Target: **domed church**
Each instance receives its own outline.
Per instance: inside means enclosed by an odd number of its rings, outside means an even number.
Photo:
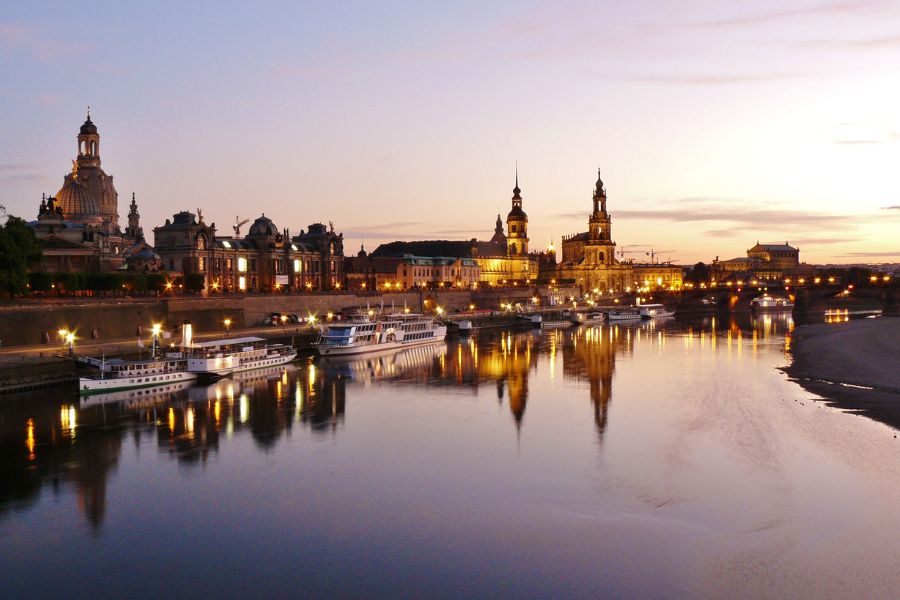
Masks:
[[[63,185],[54,197],[42,197],[37,220],[30,223],[38,238],[42,240],[44,259],[40,269],[47,272],[105,271],[127,269],[133,266],[126,260],[138,246],[144,247],[143,232],[140,226],[136,200],[133,194],[128,217],[128,225],[124,232],[119,228],[118,196],[112,177],[101,168],[100,149],[100,135],[88,109],[87,118],[80,128],[77,137],[77,154],[70,171],[64,177]],[[152,270],[152,262],[142,261],[140,270]]]

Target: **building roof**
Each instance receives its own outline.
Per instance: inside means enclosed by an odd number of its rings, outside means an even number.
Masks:
[[[82,219],[86,217],[99,217],[100,213],[98,203],[87,187],[79,182],[75,179],[69,179],[58,192],[56,195],[56,201],[61,208],[66,219]]]
[[[464,241],[442,240],[410,241],[409,242],[397,241],[381,245],[372,252],[370,256],[391,257],[400,257],[409,256],[434,258],[439,257],[468,258],[483,257],[507,257],[507,246],[503,243],[472,240]]]
[[[80,134],[84,135],[97,134],[98,132],[97,126],[93,123],[91,119],[89,113],[87,118],[80,128]]]
[[[749,251],[780,251],[784,252],[791,251],[799,251],[799,249],[795,247],[790,246],[788,242],[786,242],[783,244],[760,244],[758,241],[755,246],[749,249]]]

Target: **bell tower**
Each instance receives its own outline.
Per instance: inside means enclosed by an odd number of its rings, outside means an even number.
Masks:
[[[606,208],[607,196],[605,188],[598,168],[598,177],[593,196],[593,210],[589,222],[589,236],[592,241],[602,241],[607,242],[611,240],[611,220]]]
[[[518,176],[516,171],[516,180],[512,198],[512,207],[507,216],[507,251],[509,255],[526,255],[528,252],[528,240],[527,229],[528,219],[526,214],[522,208],[522,202],[521,191],[518,184]]]
[[[78,151],[77,158],[79,167],[100,167],[100,137],[96,125],[92,122],[90,114],[90,107],[88,107],[87,116],[86,120],[81,127],[78,136]]]

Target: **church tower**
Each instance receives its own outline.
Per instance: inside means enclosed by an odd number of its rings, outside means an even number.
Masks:
[[[118,230],[118,198],[113,182],[113,177],[105,173],[101,167],[100,150],[100,138],[96,124],[92,121],[89,108],[86,120],[81,126],[77,137],[78,147],[77,157],[74,162],[76,167],[71,174],[65,177],[64,186],[70,186],[74,180],[79,184],[85,186],[97,203],[97,213],[100,220],[109,224],[112,230]]]
[[[507,214],[507,251],[509,255],[528,255],[528,244],[527,227],[528,219],[526,214],[522,208],[522,202],[521,191],[518,184],[518,176],[516,172],[516,182],[513,191],[511,211]]]
[[[128,217],[128,226],[125,231],[125,236],[136,241],[143,240],[144,238],[142,229],[139,223],[140,216],[138,210],[134,193],[133,192]]]
[[[611,236],[611,218],[606,210],[607,194],[598,168],[598,176],[593,195],[593,209],[589,221],[588,239],[586,243],[586,259],[589,264],[603,264],[610,265],[614,263],[615,245]]]
[[[99,147],[100,139],[96,125],[92,121],[90,115],[90,109],[88,108],[86,121],[82,125],[77,138],[78,142],[78,147],[77,160],[79,169],[90,167],[100,167],[100,158]]]

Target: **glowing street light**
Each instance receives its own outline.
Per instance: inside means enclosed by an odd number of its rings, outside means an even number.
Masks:
[[[161,323],[153,323],[151,328],[152,336],[152,342],[151,357],[156,359],[156,352],[158,341],[162,326]]]
[[[232,319],[226,317],[223,321],[223,322],[225,329],[226,335],[228,334],[230,327],[232,323]]]
[[[283,332],[287,331],[286,330],[285,328],[287,319],[287,315],[283,314],[280,317],[281,322],[282,324]]]

